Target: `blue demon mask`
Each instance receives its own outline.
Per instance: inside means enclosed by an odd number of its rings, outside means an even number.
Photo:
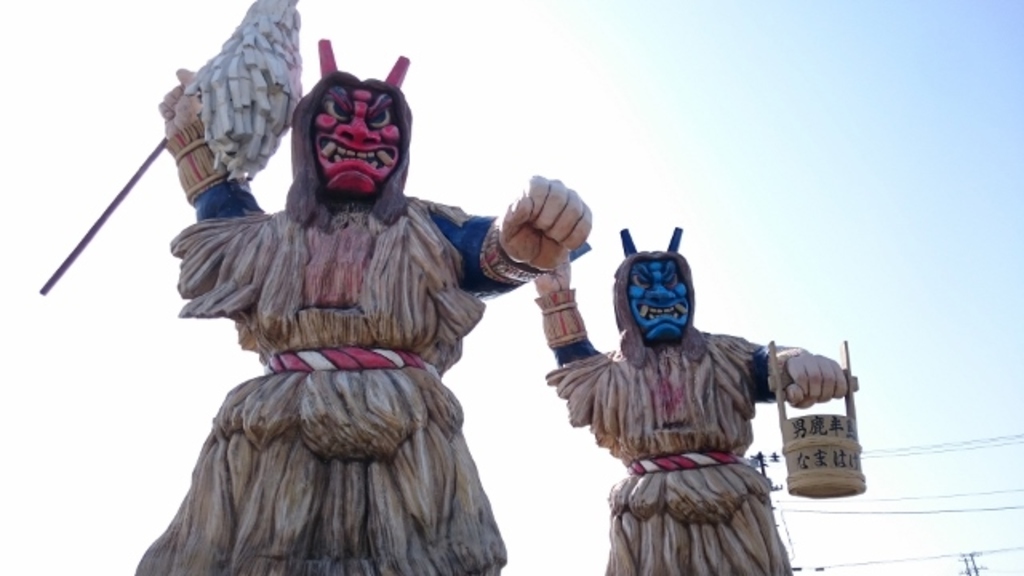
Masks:
[[[675,260],[669,259],[656,259],[636,262],[630,269],[630,279],[627,290],[629,305],[634,319],[642,334],[644,340],[649,343],[665,343],[681,340],[687,324],[690,306],[685,283],[680,279]]]

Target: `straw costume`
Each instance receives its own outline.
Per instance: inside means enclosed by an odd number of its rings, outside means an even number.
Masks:
[[[623,340],[620,351],[600,355],[590,343],[569,282],[567,267],[537,280],[546,336],[561,366],[547,375],[547,381],[567,403],[571,425],[590,428],[598,444],[624,463],[628,476],[613,487],[609,499],[611,518],[608,576],[677,575],[780,575],[792,573],[786,551],[776,530],[769,500],[770,484],[742,456],[751,444],[755,403],[774,400],[767,383],[767,350],[742,338],[701,332],[693,326],[694,291],[689,264],[677,251],[681,229],[677,231],[667,252],[637,252],[625,230],[626,258],[615,273],[614,299],[616,319]],[[836,383],[822,385],[824,380],[835,379],[831,361],[791,347],[780,355],[788,367],[790,399],[798,402],[823,401],[838,394]],[[820,366],[815,393],[800,395],[807,380],[799,364]]]
[[[204,129],[199,118],[171,134],[169,149],[178,162],[182,184],[200,220],[172,241],[172,254],[181,259],[180,294],[189,301],[180,314],[187,318],[226,318],[236,322],[241,348],[257,353],[267,372],[230,390],[200,453],[189,492],[166,532],[153,544],[138,566],[138,576],[257,575],[498,575],[506,562],[506,549],[462,432],[463,409],[440,377],[460,359],[462,340],[482,318],[485,298],[506,293],[551,268],[585,240],[590,228],[590,213],[572,190],[537,176],[503,219],[469,216],[457,208],[404,196],[412,118],[400,88],[408,61],[401,59],[386,81],[366,80],[336,70],[329,43],[321,42],[322,80],[298,102],[292,124],[293,181],[284,212],[264,214],[244,181],[231,178],[202,140]],[[536,222],[559,202],[558,218]],[[176,100],[162,109],[187,109]]]

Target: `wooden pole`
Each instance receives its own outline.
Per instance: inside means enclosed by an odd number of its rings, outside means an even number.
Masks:
[[[39,292],[44,296],[48,293],[75,261],[110,216],[124,199],[146,171],[166,147],[167,140],[163,139],[135,173],[122,190],[113,200],[107,208],[93,225],[74,249],[50,278]]]
[[[852,369],[850,363],[850,359],[848,341],[844,341],[841,351],[841,366],[846,377],[848,389],[845,398],[846,415],[851,421],[856,421],[856,411],[854,397],[855,388],[857,384],[856,378],[852,373]]]
[[[786,427],[787,417],[785,405],[785,391],[782,384],[783,381],[781,376],[777,358],[777,354],[775,342],[773,341],[769,343],[769,357],[768,361],[769,381],[769,388],[774,391],[776,397],[779,416],[779,422],[780,428],[784,442],[786,435]]]

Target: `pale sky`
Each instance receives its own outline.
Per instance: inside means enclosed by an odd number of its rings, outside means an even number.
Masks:
[[[316,40],[332,39],[339,67],[360,77],[383,77],[399,54],[413,61],[404,88],[415,118],[408,193],[484,215],[500,215],[533,174],[560,179],[580,193],[594,211],[593,251],[578,263],[573,278],[593,342],[604,351],[618,346],[611,303],[612,273],[623,257],[617,231],[629,226],[639,249],[664,249],[675,225],[685,228],[681,249],[694,270],[697,328],[836,355],[846,339],[862,389],[856,398],[868,491],[853,500],[819,502],[776,493],[779,524],[794,565],[843,574],[957,574],[964,566],[957,553],[1011,549],[978,558],[990,573],[1024,573],[1024,394],[1021,384],[1024,312],[1024,2],[721,2],[570,0],[504,2],[330,2],[300,1],[305,88],[317,81]],[[2,231],[6,316],[0,574],[132,574],[145,549],[165,530],[187,490],[197,455],[226,392],[262,371],[255,354],[240,352],[231,321],[178,320],[177,262],[169,253],[169,241],[194,219],[167,155],[156,163],[62,281],[44,298],[38,290],[163,136],[157,106],[179,67],[198,68],[215,55],[245,14],[249,0],[146,2],[17,2],[2,41],[7,117],[5,187],[13,203]],[[490,302],[484,320],[466,340],[463,359],[444,379],[466,409],[465,433],[508,548],[507,576],[603,574],[608,547],[608,491],[626,472],[586,431],[570,428],[564,405],[543,380],[555,363],[545,345],[532,285]],[[253,192],[267,211],[282,209],[291,171],[285,150],[253,181]],[[873,451],[1010,436],[1001,446],[884,458]],[[775,406],[759,408],[752,451],[782,451]],[[773,482],[785,484],[782,464],[768,468]],[[891,563],[884,561],[946,555],[931,561]],[[925,513],[825,515],[840,511]],[[819,410],[841,414],[841,402]]]

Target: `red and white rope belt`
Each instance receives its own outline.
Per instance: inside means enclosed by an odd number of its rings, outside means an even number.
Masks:
[[[350,371],[412,367],[425,370],[439,377],[436,368],[412,352],[386,349],[371,349],[355,347],[341,347],[310,350],[282,352],[271,356],[265,367],[267,373],[279,373],[289,371],[309,372],[318,371]]]
[[[685,470],[728,464],[744,464],[749,465],[748,461],[743,458],[730,453],[722,452],[705,452],[701,453],[687,453],[666,456],[650,459],[637,460],[627,467],[630,475],[642,475],[652,472],[659,472]]]

